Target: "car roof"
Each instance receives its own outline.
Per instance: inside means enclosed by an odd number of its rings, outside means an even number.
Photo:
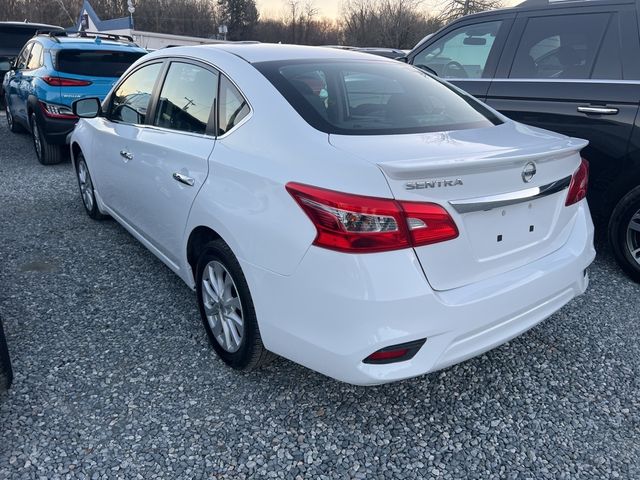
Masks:
[[[91,37],[86,38],[70,36],[56,36],[40,35],[36,37],[49,47],[59,48],[62,49],[66,48],[87,49],[104,48],[133,50],[147,52],[143,48],[126,41],[120,41],[100,38],[98,43],[95,38]]]
[[[526,0],[512,7],[486,11],[461,17],[454,22],[470,18],[489,17],[496,14],[507,13],[511,12],[516,13],[524,11],[539,10],[545,10],[577,6],[635,4],[640,2],[640,0]],[[424,38],[416,46],[423,44],[429,38]]]
[[[37,23],[23,22],[1,21],[0,24],[0,29],[3,29],[4,27],[15,28],[23,28],[27,27],[35,30],[40,29],[48,29],[62,31],[64,30],[64,27],[46,24]]]
[[[256,44],[237,44],[230,43],[226,44],[204,45],[189,47],[182,47],[182,52],[190,52],[196,55],[203,50],[211,49],[222,50],[232,54],[250,63],[255,63],[271,61],[318,59],[318,60],[339,59],[386,61],[384,57],[375,57],[366,53],[350,50],[311,46],[280,44],[270,44],[266,43]]]

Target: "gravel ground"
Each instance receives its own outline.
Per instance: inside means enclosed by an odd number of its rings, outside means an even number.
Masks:
[[[15,370],[15,383],[9,394],[0,398],[0,478],[368,478],[640,478],[639,286],[631,282],[616,267],[606,249],[591,268],[592,284],[588,293],[527,334],[487,354],[441,372],[390,385],[366,388],[344,385],[282,359],[257,372],[241,375],[226,368],[214,355],[199,320],[194,294],[173,274],[113,221],[93,222],[84,213],[69,162],[47,168],[37,163],[28,136],[10,134],[2,122],[0,137],[0,311],[4,319]]]

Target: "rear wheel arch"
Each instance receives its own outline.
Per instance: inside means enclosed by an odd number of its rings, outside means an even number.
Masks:
[[[625,172],[614,181],[607,190],[606,197],[609,201],[607,213],[611,214],[626,195],[640,185],[640,165],[638,167]]]
[[[37,107],[38,109],[38,100],[34,95],[30,95],[28,98],[27,103],[27,114],[29,119],[33,113],[35,113],[37,118],[38,116],[39,118]]]
[[[198,260],[200,254],[206,246],[209,243],[216,240],[224,240],[220,234],[211,228],[206,226],[201,225],[193,229],[190,234],[187,243],[187,260],[192,272],[194,279],[195,279]]]

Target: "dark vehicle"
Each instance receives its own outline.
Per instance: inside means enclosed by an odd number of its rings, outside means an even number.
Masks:
[[[583,152],[591,167],[590,204],[597,227],[606,230],[618,263],[635,280],[640,281],[640,133],[638,111],[640,99],[640,35],[638,27],[640,1],[634,0],[529,0],[513,8],[482,13],[465,17],[453,22],[414,48],[407,57],[408,62],[445,78],[516,121],[588,140],[590,144]],[[542,162],[537,170],[545,169]]]
[[[18,55],[27,41],[31,38],[38,32],[65,31],[62,27],[43,24],[20,22],[0,22],[0,107],[4,107],[4,95],[2,87],[2,83],[5,73],[9,71],[14,60]]]
[[[0,317],[0,393],[6,392],[9,388],[13,379],[13,374],[6,340],[1,319]]]

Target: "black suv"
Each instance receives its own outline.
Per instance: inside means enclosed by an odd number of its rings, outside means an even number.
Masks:
[[[592,166],[589,201],[597,228],[606,228],[615,255],[622,268],[640,282],[640,134],[638,112],[640,101],[640,41],[639,26],[640,0],[582,0],[578,1],[546,0],[529,0],[516,7],[468,16],[455,21],[415,47],[407,57],[407,61],[450,81],[516,121],[588,140],[590,144],[582,153]]]
[[[2,83],[4,75],[10,70],[11,65],[22,49],[26,42],[34,36],[38,32],[44,33],[53,32],[65,32],[62,27],[49,25],[23,22],[0,22],[0,107],[3,107],[4,97]]]

